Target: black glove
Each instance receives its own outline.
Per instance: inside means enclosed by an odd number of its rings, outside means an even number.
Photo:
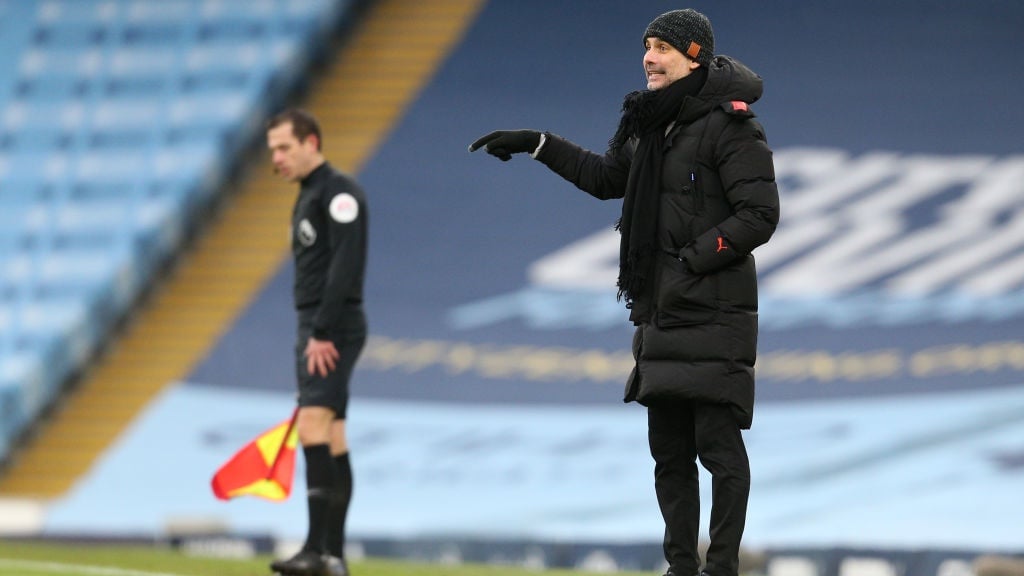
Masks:
[[[534,130],[514,130],[512,131],[494,131],[478,139],[469,146],[469,151],[473,152],[482,147],[490,154],[504,161],[509,161],[514,153],[532,153],[540,143],[541,133]]]

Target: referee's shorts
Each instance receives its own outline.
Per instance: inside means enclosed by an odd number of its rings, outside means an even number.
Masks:
[[[326,377],[309,373],[304,352],[312,332],[312,323],[316,307],[298,309],[298,337],[295,350],[297,383],[298,387],[298,403],[300,407],[314,406],[332,408],[336,419],[345,419],[349,395],[349,383],[357,360],[365,344],[367,334],[365,317],[360,309],[358,322],[352,322],[357,328],[342,334],[332,334],[331,339],[340,355],[334,370],[328,373]]]

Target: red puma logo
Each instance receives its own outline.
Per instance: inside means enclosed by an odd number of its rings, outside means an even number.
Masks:
[[[717,244],[716,253],[729,249],[728,248],[727,244],[726,246],[724,240],[722,236],[718,236],[717,239]]]

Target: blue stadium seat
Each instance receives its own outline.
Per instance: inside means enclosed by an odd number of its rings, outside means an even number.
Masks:
[[[82,103],[72,100],[17,99],[8,105],[0,121],[0,129],[4,134],[3,148],[10,150],[31,150],[44,151],[67,148],[78,130],[83,126],[85,115],[85,108]]]

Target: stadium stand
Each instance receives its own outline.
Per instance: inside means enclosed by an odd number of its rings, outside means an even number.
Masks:
[[[237,189],[211,226],[189,246],[188,255],[179,260],[144,307],[133,313],[130,325],[119,332],[116,340],[76,385],[74,394],[63,396],[60,411],[41,426],[0,479],[0,497],[48,499],[63,495],[88,471],[101,452],[108,448],[162,391],[183,378],[209,353],[223,332],[287,258],[287,215],[293,200],[259,154],[242,154],[244,163],[258,161],[260,166],[232,179],[231,187]],[[329,64],[316,67],[315,88],[304,105],[320,117],[325,131],[332,136],[324,144],[327,155],[341,168],[356,173],[373,154],[468,25],[482,3],[478,0],[448,0],[411,5],[405,0],[384,0],[350,8],[357,11],[344,18],[350,22],[358,15],[358,26],[343,25],[341,50],[327,58]],[[376,39],[386,34],[400,34],[418,48],[411,55],[400,46],[376,47]],[[406,74],[381,81],[380,67],[403,68]],[[183,114],[195,111],[176,101]]]
[[[234,159],[256,136],[265,113],[295,88],[326,39],[356,12],[357,2],[326,0],[177,0],[165,1],[0,1],[0,134],[0,462],[8,455],[14,441],[60,394],[63,385],[81,369],[178,250],[204,212],[216,200]]]
[[[660,3],[601,1],[585,13],[571,1],[377,0],[330,69],[316,79],[307,104],[324,122],[331,161],[357,175],[371,193],[378,251],[367,299],[376,335],[361,370],[351,437],[359,452],[360,493],[349,527],[366,555],[600,568],[664,569],[643,426],[634,408],[618,406],[621,382],[604,359],[629,350],[624,325],[567,325],[580,316],[603,319],[534,281],[534,269],[610,227],[618,207],[586,202],[540,169],[506,167],[464,151],[487,128],[547,126],[599,146],[609,134],[622,87],[638,85],[638,32]],[[792,312],[765,305],[763,343],[759,421],[749,444],[758,468],[747,534],[751,571],[776,576],[997,576],[1014,563],[970,561],[981,551],[1019,553],[1021,413],[1019,312],[938,322],[886,312],[903,300],[868,283],[829,299],[794,299]],[[244,441],[291,406],[289,282],[283,215],[291,206],[286,188],[263,165],[179,262],[168,279],[0,478],[0,498],[38,498],[41,534],[165,536],[185,548],[250,539],[286,544],[303,525],[304,501],[268,509],[218,502],[206,490],[210,473]],[[978,78],[1021,84],[1020,72],[1004,60],[1019,43],[1020,9],[977,6],[931,10],[928,2],[835,6],[707,2],[724,46],[765,74],[769,96],[756,106],[771,136],[793,208],[785,220],[789,233],[812,220],[803,202],[838,190],[815,175],[834,170],[840,180],[879,163],[882,180],[838,187],[869,202],[856,221],[901,222],[900,249],[969,191],[989,199],[1018,194],[998,178],[963,176],[901,191],[891,184],[916,181],[919,163],[962,165],[980,155],[1012,177],[1020,155],[1013,107],[973,107],[980,121],[972,130],[958,122],[960,95],[990,95]],[[232,2],[192,2],[195,17],[219,21],[178,31],[162,28],[147,36],[118,19],[117,33],[139,39],[131,52],[104,36],[99,58],[67,50],[84,87],[79,99],[24,102],[17,84],[0,82],[0,199],[18,210],[0,210],[2,264],[36,281],[5,287],[5,300],[29,303],[4,326],[94,311],[29,305],[42,282],[61,294],[90,281],[108,301],[135,273],[93,262],[94,244],[179,243],[183,228],[114,243],[120,221],[154,198],[184,214],[196,171],[213,181],[230,171],[223,149],[244,143],[244,128],[253,120],[250,70],[231,65],[278,53],[250,38],[299,26],[263,20],[273,1],[220,21]],[[73,228],[104,219],[62,259],[31,265],[51,247],[27,238],[58,208],[4,195],[8,183],[29,178],[20,167],[35,166],[51,197],[85,157],[90,178],[59,199],[89,199]],[[413,61],[472,4],[482,5],[480,16],[434,78],[438,58]],[[41,16],[15,0],[0,0],[0,42],[32,46],[34,29],[10,23]],[[205,534],[182,541],[179,526],[210,520],[232,528],[238,540]],[[462,328],[446,321],[452,311],[479,310],[490,305],[490,322]],[[117,174],[147,160],[158,170],[148,188]],[[197,43],[182,59],[154,39],[158,36]],[[22,76],[23,55],[2,52],[0,72]],[[39,352],[55,367],[70,348],[66,337]],[[183,84],[168,86],[152,68],[173,67]],[[5,125],[30,119],[37,129],[12,137]],[[95,76],[115,88],[87,102]],[[828,252],[849,236],[845,232],[809,248]],[[845,313],[852,308],[882,322],[856,324]],[[998,239],[1018,221],[1008,217],[992,223]],[[768,304],[777,264],[763,266]],[[830,258],[810,258],[823,278],[833,269]],[[516,30],[523,49],[507,50],[508,30]],[[862,58],[865,41],[886,59]],[[107,2],[120,19],[130,4]],[[598,377],[573,369],[587,359]],[[945,85],[940,99],[927,88],[939,80]],[[150,140],[149,126],[162,125],[160,140]],[[0,413],[0,428],[19,423]],[[13,515],[0,506],[0,527]]]

